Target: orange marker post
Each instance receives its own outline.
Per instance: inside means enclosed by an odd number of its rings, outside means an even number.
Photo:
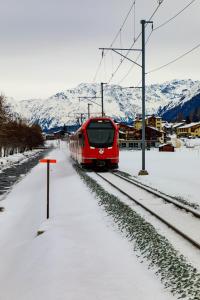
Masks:
[[[54,163],[58,162],[54,159],[42,159],[41,158],[40,163],[47,163],[47,219],[49,219],[49,193],[50,177],[50,163]]]

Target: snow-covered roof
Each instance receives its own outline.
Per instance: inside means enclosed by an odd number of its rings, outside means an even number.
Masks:
[[[53,134],[61,133],[63,131],[61,130],[56,130],[58,131],[54,131]]]
[[[157,127],[150,126],[146,126],[152,129],[162,133],[163,131],[156,128]]]
[[[160,120],[161,119],[163,118],[156,116],[152,115],[150,116],[146,116],[145,118],[146,120],[151,118],[155,118]],[[142,117],[138,118],[137,117],[134,121],[134,122],[138,121],[142,121]]]
[[[164,125],[165,128],[171,128],[172,126],[172,124],[166,123]]]
[[[167,143],[159,145],[159,148],[165,146],[170,146],[175,147],[171,144],[173,143]]]
[[[183,125],[185,123],[183,122],[178,122],[180,123],[176,123],[171,127],[176,128]]]
[[[200,122],[193,122],[191,123],[180,127],[178,127],[182,129],[189,128],[195,126],[200,126]]]

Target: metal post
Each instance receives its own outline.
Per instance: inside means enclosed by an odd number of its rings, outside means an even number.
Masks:
[[[50,169],[50,163],[48,159],[47,162],[47,219],[49,219],[49,183],[50,179],[49,181],[50,177],[49,179],[50,175],[49,177]]]
[[[104,83],[101,82],[101,99],[102,113],[102,118],[104,115],[104,105],[103,92],[103,87]]]
[[[81,113],[81,126],[83,123],[83,113]]]
[[[139,175],[148,175],[148,173],[145,169],[145,131],[145,93],[145,26],[146,22],[145,20],[141,20],[142,28],[142,169],[139,173]]]
[[[88,103],[88,120],[90,117],[90,105],[92,104]]]

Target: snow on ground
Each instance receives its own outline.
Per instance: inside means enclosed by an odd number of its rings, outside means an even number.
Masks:
[[[200,147],[190,148],[183,147],[174,151],[176,152],[159,152],[158,149],[151,149],[150,151],[146,151],[146,169],[150,174],[147,176],[138,176],[139,170],[141,170],[142,158],[142,151],[128,151],[124,150],[120,152],[120,160],[119,169],[132,175],[137,177],[137,179],[144,183],[157,189],[169,195],[183,198],[183,199],[200,204],[199,191],[200,167]]]
[[[200,266],[199,251],[196,247],[191,245],[191,243],[186,240],[172,229],[162,222],[159,219],[127,197],[117,190],[113,188],[110,184],[106,182],[101,178],[95,174],[90,172],[90,176],[98,182],[101,186],[105,188],[105,190],[119,198],[119,199],[125,203],[140,215],[149,223],[153,225],[157,232],[163,236],[165,236],[173,246],[179,253],[183,254],[186,259],[194,266],[197,268],[199,273],[200,273]],[[133,194],[135,198],[135,191]],[[142,192],[141,195],[143,194]]]
[[[8,157],[0,157],[0,171],[6,168],[10,167],[15,164],[22,163],[31,158],[32,157],[36,156],[42,150],[38,149],[37,149],[30,151],[26,151],[23,153],[19,153],[7,156]]]
[[[96,200],[73,169],[66,149],[62,147],[51,152],[50,158],[56,158],[59,162],[51,167],[51,182],[50,219],[45,222],[46,206],[45,192],[46,188],[46,167],[43,163],[37,166],[20,182],[15,186],[5,200],[0,202],[5,208],[5,212],[0,215],[0,281],[1,299],[6,300],[41,300],[62,300],[66,299],[73,300],[113,300],[129,300],[133,298],[139,300],[173,300],[173,296],[166,291],[151,270],[147,269],[146,265],[139,262],[128,241],[113,229],[108,219],[98,205]],[[36,238],[36,234],[40,228],[46,231]]]
[[[34,150],[26,151],[23,153],[18,153],[4,157],[0,157],[0,171],[4,169],[20,163],[23,163],[29,159],[34,157],[38,155],[41,151],[44,151],[41,149],[32,149]],[[52,148],[57,147],[60,145],[60,141],[58,140],[48,140],[50,141],[45,141],[45,148]]]

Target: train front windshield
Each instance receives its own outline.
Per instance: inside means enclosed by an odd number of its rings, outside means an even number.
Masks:
[[[89,124],[87,128],[87,134],[90,146],[98,148],[103,148],[110,147],[113,145],[114,137],[115,130],[110,120],[92,120]]]

